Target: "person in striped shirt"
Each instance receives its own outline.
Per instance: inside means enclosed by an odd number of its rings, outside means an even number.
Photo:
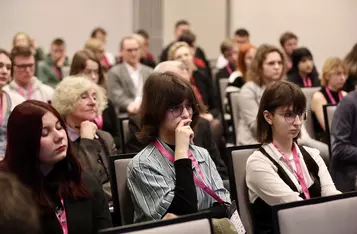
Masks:
[[[192,140],[194,136],[194,128],[201,113],[205,112],[205,107],[199,103],[189,82],[176,74],[171,72],[151,74],[144,86],[141,110],[141,131],[138,136],[139,140],[148,145],[142,151],[137,154],[129,164],[127,172],[128,184],[135,210],[134,217],[134,222],[140,222],[165,218],[194,213],[200,210],[209,209],[217,204],[230,203],[230,194],[224,187],[215,165],[206,149],[193,145]]]

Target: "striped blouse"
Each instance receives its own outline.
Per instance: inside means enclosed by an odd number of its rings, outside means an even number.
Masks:
[[[134,222],[140,222],[152,220],[160,220],[170,206],[174,197],[175,183],[175,172],[174,165],[151,143],[134,157],[132,161],[129,163],[127,172],[128,186],[135,209],[134,218]],[[230,194],[224,187],[215,165],[206,149],[194,145],[190,145],[190,150],[198,162],[205,179],[206,184],[223,200],[230,203]],[[208,209],[217,201],[207,194],[200,188],[196,186],[198,205],[198,210]],[[161,141],[161,144],[173,155],[175,154],[170,147]],[[198,176],[197,170],[193,167],[194,174]]]

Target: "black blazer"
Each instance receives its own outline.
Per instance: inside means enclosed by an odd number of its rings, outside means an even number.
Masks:
[[[82,177],[83,181],[91,196],[90,198],[79,200],[63,197],[67,219],[68,231],[69,234],[96,234],[101,229],[107,228],[112,226],[111,216],[109,210],[107,201],[100,186],[94,178],[87,173],[83,173]],[[63,234],[61,226],[57,218],[54,213],[50,214],[41,215],[40,219],[41,223],[41,234]]]
[[[104,110],[102,115],[103,119],[103,128],[102,130],[107,132],[110,133],[114,140],[116,147],[116,148],[120,153],[122,148],[121,143],[121,133],[117,118],[117,114],[116,113],[115,108],[111,100],[108,99],[108,105],[106,109]]]

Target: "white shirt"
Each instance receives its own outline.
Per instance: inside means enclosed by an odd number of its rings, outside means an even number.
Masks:
[[[128,71],[133,83],[135,88],[136,88],[137,92],[136,93],[136,99],[140,98],[142,95],[142,90],[143,86],[142,77],[140,71],[141,71],[141,67],[140,64],[137,64],[137,69],[135,69],[130,65],[124,62],[124,64],[126,68]]]
[[[216,67],[217,69],[218,70],[226,66],[227,64],[228,66],[228,60],[221,54],[218,58],[216,63]]]
[[[270,143],[263,146],[267,153],[283,168],[294,184],[300,193],[294,192],[280,177],[277,172],[277,167],[264,155],[259,151],[255,151],[248,159],[246,167],[246,181],[248,188],[250,202],[253,203],[259,197],[269,205],[273,205],[303,200],[299,195],[303,191],[295,174],[285,162],[280,152]],[[327,196],[334,195],[340,193],[335,187],[327,168],[317,149],[306,147],[304,147],[318,165],[319,169],[318,175],[321,183],[321,196]],[[309,188],[314,183],[310,175],[302,155],[297,145],[295,145],[299,156],[303,174]],[[292,153],[289,157],[290,165],[296,170],[295,164]]]

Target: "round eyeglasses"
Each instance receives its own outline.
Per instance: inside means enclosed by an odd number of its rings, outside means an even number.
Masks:
[[[192,116],[195,112],[192,104],[187,103],[185,104],[180,104],[175,106],[170,109],[170,111],[174,118],[176,118],[182,115],[184,108],[185,108],[190,116]]]
[[[307,115],[308,111],[307,110],[301,113],[297,113],[299,114],[289,111],[290,112],[280,113],[276,113],[279,115],[283,116],[286,122],[286,123],[291,124],[295,122],[297,116],[298,116],[300,121],[305,121],[307,119]]]

